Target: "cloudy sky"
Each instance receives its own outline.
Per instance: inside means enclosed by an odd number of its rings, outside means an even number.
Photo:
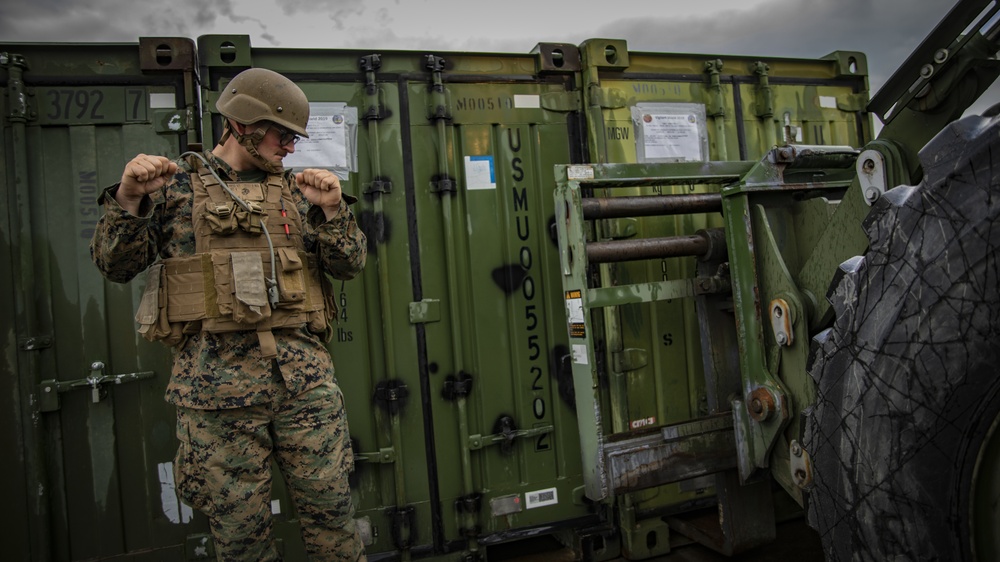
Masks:
[[[476,0],[177,0],[154,2],[139,0],[31,0],[7,3],[0,12],[0,42],[68,41],[133,42],[140,36],[196,36],[215,33],[248,33],[252,45],[304,48],[354,48],[527,53],[539,42],[563,42],[577,44],[594,37],[627,39],[630,50],[639,51],[805,57],[816,58],[838,49],[863,51],[868,55],[871,87],[873,94],[954,4],[956,0],[690,0],[505,0],[499,3]],[[986,95],[1000,100],[1000,87]]]

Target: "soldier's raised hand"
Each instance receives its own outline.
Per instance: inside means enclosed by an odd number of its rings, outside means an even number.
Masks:
[[[143,197],[160,189],[173,177],[177,170],[177,164],[166,157],[153,155],[139,154],[126,164],[121,180],[121,184],[115,195],[115,199],[123,208],[131,213],[136,214]]]
[[[306,200],[312,204],[320,206],[324,211],[328,220],[332,218],[339,210],[342,194],[339,178],[329,170],[309,168],[295,174],[296,183]]]

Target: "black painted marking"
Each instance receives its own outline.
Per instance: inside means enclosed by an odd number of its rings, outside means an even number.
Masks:
[[[527,276],[528,272],[524,267],[518,264],[511,264],[496,268],[490,273],[495,284],[508,296],[520,289],[524,280]]]

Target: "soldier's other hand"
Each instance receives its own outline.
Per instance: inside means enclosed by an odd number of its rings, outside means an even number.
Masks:
[[[339,178],[329,170],[309,168],[295,174],[296,183],[306,200],[312,204],[320,206],[324,211],[328,220],[334,216],[339,209],[342,197],[342,192]]]
[[[154,192],[163,187],[173,176],[177,170],[177,164],[166,157],[153,155],[139,154],[126,164],[116,198],[123,198],[129,201],[140,201],[143,196]]]

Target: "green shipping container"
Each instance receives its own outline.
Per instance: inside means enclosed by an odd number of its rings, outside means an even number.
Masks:
[[[88,244],[101,211],[95,200],[103,188],[119,180],[124,162],[138,152],[177,154],[199,138],[195,43],[184,39],[150,39],[136,45],[7,45],[0,47],[3,84],[3,171],[0,178],[4,206],[0,284],[3,301],[2,332],[4,336],[2,444],[18,461],[9,464],[1,485],[13,508],[5,511],[4,524],[10,538],[5,556],[12,560],[62,560],[103,559],[136,552],[136,560],[170,555],[183,560],[186,535],[204,532],[204,524],[193,527],[191,510],[178,503],[168,474],[175,449],[173,411],[162,399],[171,365],[166,347],[149,345],[135,334],[133,317],[142,286],[106,284],[90,262]]]
[[[207,521],[176,498],[170,468],[175,448],[173,410],[162,399],[170,367],[169,352],[136,336],[133,319],[142,282],[122,286],[104,282],[89,260],[88,244],[100,190],[117,181],[124,163],[138,151],[174,157],[193,146],[211,146],[223,130],[214,102],[231,77],[248,67],[269,67],[298,82],[311,101],[311,140],[300,143],[285,165],[330,167],[340,175],[369,241],[369,262],[362,276],[336,286],[339,315],[331,348],[343,391],[357,460],[351,488],[370,558],[427,557],[452,561],[544,535],[601,560],[623,555],[637,560],[670,550],[668,517],[716,505],[711,477],[650,484],[605,495],[588,493],[589,448],[710,414],[693,300],[607,308],[597,322],[597,389],[574,387],[553,197],[557,165],[758,159],[776,142],[862,146],[871,136],[864,56],[842,52],[820,60],[630,53],[624,41],[595,39],[581,45],[542,43],[530,54],[254,49],[246,36],[211,35],[197,39],[148,38],[126,45],[0,45],[4,124],[2,188],[6,203],[0,257],[4,341],[2,442],[19,460],[2,484],[14,507],[6,511],[13,560],[185,560],[211,556]],[[717,212],[673,218],[600,220],[592,225],[599,239],[678,235],[723,224]],[[694,259],[605,264],[594,272],[599,286],[692,277]],[[280,484],[272,504],[286,559],[305,560],[293,508]],[[635,194],[712,193],[718,185],[631,187]]]
[[[818,60],[760,58],[737,56],[643,53],[629,52],[624,40],[591,39],[580,46],[587,121],[588,162],[596,164],[647,163],[645,175],[652,177],[655,164],[718,161],[758,161],[776,144],[837,145],[861,146],[873,138],[870,121],[863,112],[867,99],[867,67],[863,53],[841,51]],[[715,413],[726,397],[706,388],[703,351],[705,335],[699,328],[696,299],[681,298],[602,308],[595,322],[597,346],[606,354],[605,364],[598,367],[608,384],[596,395],[604,414],[601,439],[612,440],[653,427],[681,423]],[[724,227],[720,208],[713,212],[637,218],[608,218],[593,221],[593,239],[603,241],[621,241],[691,235],[700,230]],[[591,285],[607,288],[641,283],[693,279],[696,274],[697,259],[688,257],[605,263],[596,267],[599,280]],[[715,480],[703,478],[650,488],[631,495],[630,507],[639,519],[681,511],[702,504],[706,489],[710,492]],[[593,196],[701,195],[720,192],[721,182],[702,184],[687,181],[638,187],[594,188]],[[599,171],[589,170],[599,182],[609,180]],[[732,326],[732,316],[720,319]],[[663,531],[667,525],[651,525]]]

